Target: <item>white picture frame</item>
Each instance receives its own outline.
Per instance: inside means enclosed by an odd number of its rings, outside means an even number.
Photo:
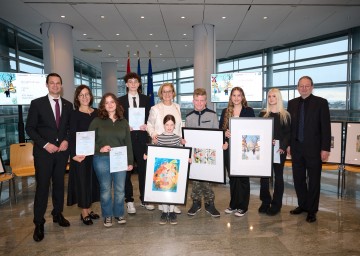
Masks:
[[[271,177],[272,171],[273,147],[273,118],[239,117],[230,118],[230,126],[229,126],[231,134],[230,141],[230,176],[266,177]]]
[[[331,143],[330,154],[327,162],[325,163],[339,164],[343,163],[342,162],[342,151],[343,131],[343,123],[341,122],[337,122],[333,121],[335,122],[331,122]]]
[[[194,128],[182,127],[182,136],[186,142],[185,146],[192,148],[192,152],[191,157],[192,162],[190,166],[189,179],[194,180],[225,184],[224,152],[222,147],[225,142],[225,136],[223,130],[216,129]]]
[[[347,122],[346,125],[345,156],[345,158],[344,163],[348,165],[354,165],[359,166],[360,164],[360,123],[358,122]]]
[[[144,202],[148,203],[171,204],[185,204],[186,200],[187,189],[189,168],[189,159],[191,156],[191,148],[187,147],[173,147],[154,145],[148,145],[145,183]],[[164,182],[164,176],[169,179],[169,174],[171,179]],[[163,170],[167,170],[166,174]]]

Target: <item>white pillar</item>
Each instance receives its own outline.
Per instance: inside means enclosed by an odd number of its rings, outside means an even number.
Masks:
[[[73,100],[75,88],[74,83],[74,63],[72,35],[72,26],[67,24],[61,23],[53,23],[49,22],[41,24],[42,39],[43,45],[43,50],[44,70],[46,74],[53,73],[58,73],[62,78],[63,85],[63,89],[62,94],[64,98],[72,102]]]
[[[216,61],[216,51],[215,36],[214,25],[208,24],[199,24],[193,26],[194,48],[194,88],[205,88],[207,93],[207,107],[213,110],[213,105],[210,100],[211,96],[211,84],[210,82],[212,73],[215,73]]]
[[[103,62],[101,63],[102,73],[102,81],[103,95],[109,92],[114,94],[118,97],[117,75],[117,64],[114,62]]]

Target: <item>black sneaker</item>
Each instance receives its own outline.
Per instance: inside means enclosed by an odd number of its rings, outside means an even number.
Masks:
[[[160,220],[159,224],[162,225],[166,224],[168,219],[168,213],[162,212],[160,219]]]
[[[209,202],[211,203],[206,203],[205,205],[205,209],[207,213],[208,213],[213,217],[220,217],[220,213],[215,207],[213,202]]]
[[[175,225],[177,224],[177,217],[175,213],[176,212],[170,212],[169,215],[169,220],[170,224]]]
[[[271,206],[263,204],[259,207],[258,212],[261,213],[267,213],[267,212],[270,207]]]
[[[197,201],[194,201],[192,207],[189,209],[187,214],[191,216],[197,215],[196,214],[197,212],[201,210],[201,202]]]

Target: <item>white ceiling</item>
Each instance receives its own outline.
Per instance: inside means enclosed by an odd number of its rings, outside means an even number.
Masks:
[[[131,69],[136,72],[137,64],[137,51],[139,51],[142,73],[146,73],[150,51],[154,72],[178,67],[193,65],[193,36],[192,25],[206,23],[215,25],[216,42],[216,58],[219,59],[302,40],[355,27],[360,26],[360,0],[354,0],[72,0],[39,0],[35,1],[25,0],[0,0],[0,18],[9,22],[40,38],[40,24],[44,22],[59,22],[73,25],[73,38],[74,56],[100,69],[102,62],[118,62],[119,77],[123,76],[126,69],[126,62],[129,50],[131,59]],[[102,53],[91,53],[81,52],[82,48],[92,48],[101,49]],[[106,16],[103,20],[100,15]],[[59,16],[66,15],[64,19]],[[141,20],[140,16],[146,17]],[[185,19],[180,18],[185,15]]]

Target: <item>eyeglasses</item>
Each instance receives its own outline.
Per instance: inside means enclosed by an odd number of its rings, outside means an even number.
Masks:
[[[81,98],[90,97],[90,94],[86,93],[87,94],[79,94],[80,99]]]
[[[301,88],[299,89],[307,89],[311,88],[311,85],[305,85],[307,86],[301,85],[297,87]]]
[[[162,94],[170,94],[174,92],[171,90],[169,91],[162,91]]]

